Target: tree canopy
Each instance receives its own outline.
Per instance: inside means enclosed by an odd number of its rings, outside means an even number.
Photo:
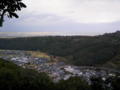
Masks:
[[[19,11],[21,11],[22,8],[26,8],[26,5],[21,1],[23,0],[0,0],[0,28],[2,26],[4,21],[4,17],[7,16],[9,18],[14,18],[12,17],[18,18],[19,17],[16,12]]]

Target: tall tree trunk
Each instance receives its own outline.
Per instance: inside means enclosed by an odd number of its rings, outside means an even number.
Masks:
[[[7,10],[3,10],[3,12],[0,16],[0,27],[4,26],[3,25],[4,19],[4,15],[6,11]]]
[[[0,27],[4,26],[3,25],[3,20],[4,22],[2,15],[0,18]]]

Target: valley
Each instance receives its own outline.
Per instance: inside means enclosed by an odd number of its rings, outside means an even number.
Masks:
[[[118,74],[120,74],[120,71],[113,69],[101,67],[87,66],[77,66],[69,64],[65,62],[65,58],[56,56],[49,55],[45,53],[38,51],[32,51],[16,50],[0,50],[0,58],[1,58],[7,61],[10,61],[23,68],[31,69],[35,70],[40,73],[43,72],[47,73],[54,82],[57,82],[61,80],[66,80],[70,78],[71,77],[77,77],[75,76],[81,77],[89,83],[90,83],[90,78],[95,77],[102,77],[104,79],[110,77],[114,77]]]

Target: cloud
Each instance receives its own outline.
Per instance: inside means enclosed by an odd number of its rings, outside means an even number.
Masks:
[[[24,0],[25,4],[27,4],[27,8],[19,12],[20,18],[18,19],[10,19],[12,20],[6,19],[3,27],[1,29],[0,27],[1,32],[60,32],[64,33],[63,32],[79,34],[89,34],[94,35],[99,33],[100,34],[104,32],[111,32],[120,29],[120,0]]]
[[[118,0],[24,0],[28,7],[23,12],[24,15],[28,15],[29,13],[29,17],[25,17],[22,24],[35,25],[51,25],[70,22],[81,23],[86,23],[84,24],[93,23],[109,23],[113,22],[120,21],[120,1]],[[45,17],[42,16],[45,15]]]
[[[45,25],[49,26],[61,24],[66,24],[64,23],[68,21],[66,18],[53,15],[39,14],[41,15],[35,15],[29,16],[31,15],[26,16],[19,21],[20,23],[21,24],[25,26],[27,25],[27,26],[31,25],[29,26],[40,26],[38,25],[43,26],[47,26]]]

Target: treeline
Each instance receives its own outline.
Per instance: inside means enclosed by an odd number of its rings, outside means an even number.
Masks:
[[[37,37],[33,37],[17,38],[13,38],[9,39],[5,38],[0,39],[0,49],[23,50],[36,50],[46,52],[49,54],[57,56],[61,56],[66,58],[68,63],[74,64],[77,65],[104,65],[104,64],[108,66],[113,66],[118,69],[120,68],[120,33],[118,30],[117,32],[108,34],[106,34],[99,36],[55,36]],[[113,64],[110,64],[111,63]]]
[[[24,69],[10,62],[6,61],[2,59],[0,59],[0,90],[120,90],[120,85],[119,87],[120,82],[120,78],[116,77],[112,78],[109,78],[105,81],[102,80],[102,78],[93,78],[92,77],[90,86],[86,81],[83,80],[79,77],[73,77],[67,80],[66,81],[62,80],[61,81],[57,83],[53,83],[53,81],[44,73],[39,73],[35,71],[27,69]]]

